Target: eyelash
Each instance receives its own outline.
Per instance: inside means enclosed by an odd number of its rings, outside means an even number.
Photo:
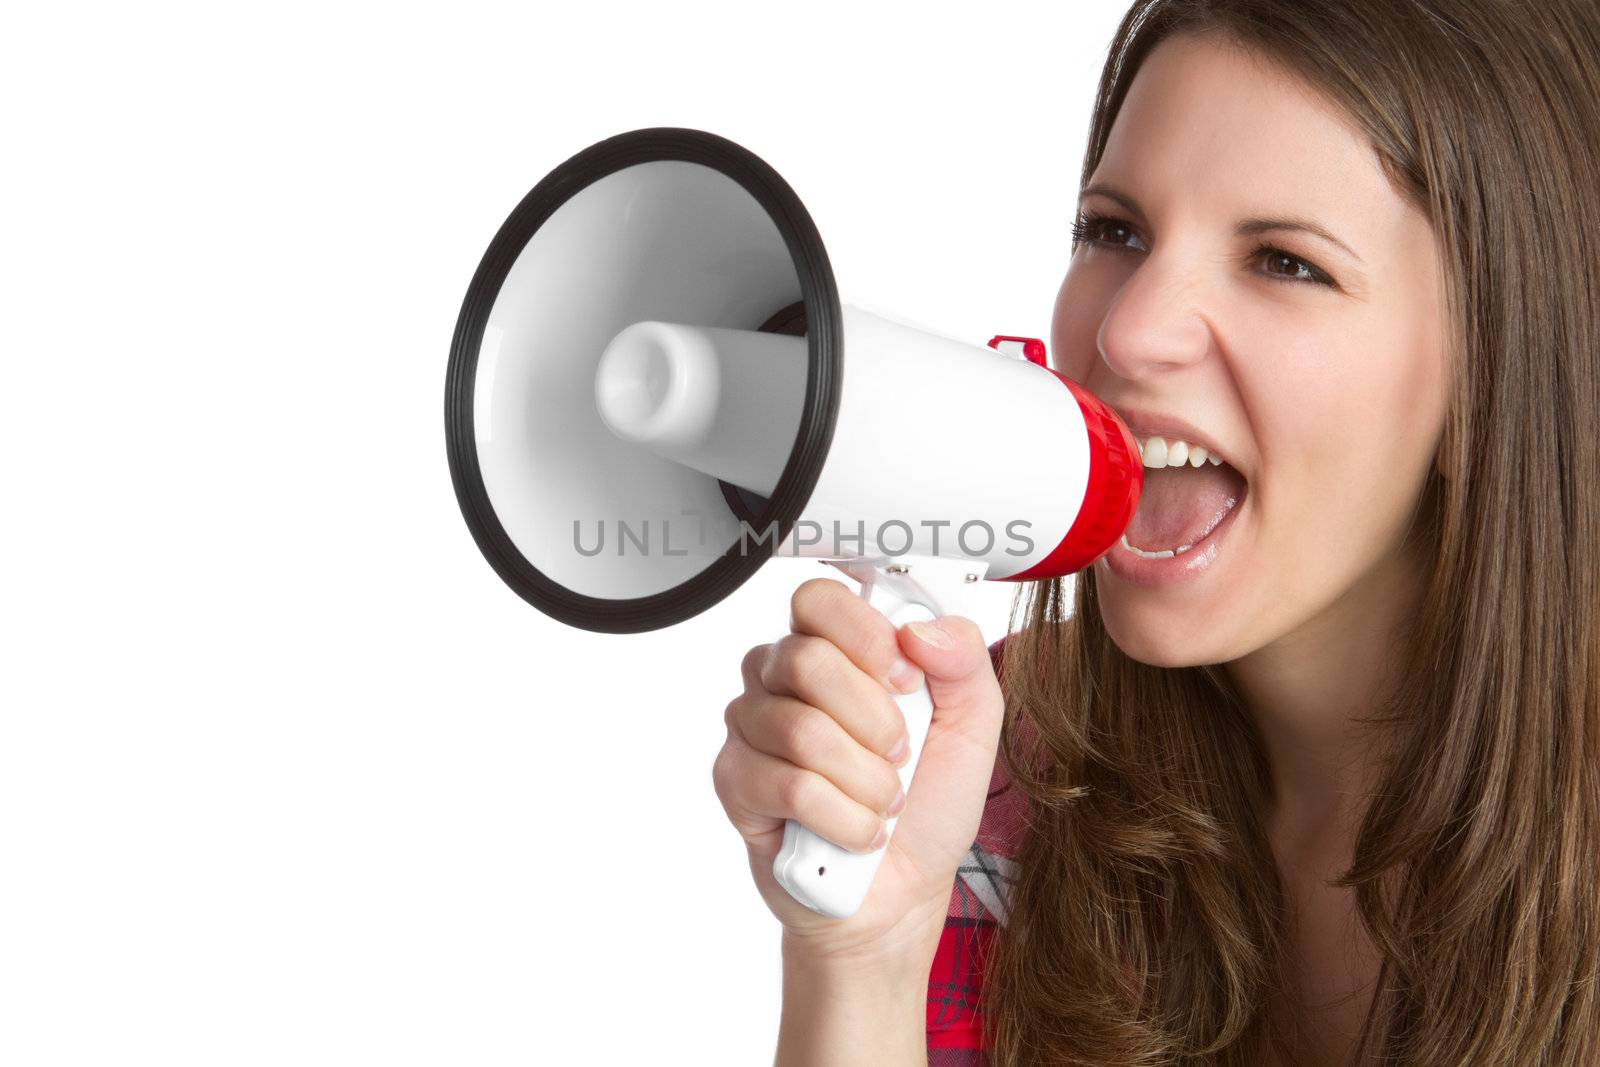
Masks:
[[[1268,271],[1269,276],[1285,283],[1322,285],[1331,288],[1337,288],[1336,283],[1321,269],[1275,245],[1262,243],[1252,251],[1249,258],[1255,260],[1267,255],[1281,256],[1309,272],[1309,277],[1300,277]],[[1101,224],[1111,224],[1132,230],[1132,226],[1123,219],[1090,211],[1082,211],[1074,221],[1071,231],[1074,245],[1082,241],[1103,245],[1114,250],[1126,247],[1092,236]]]

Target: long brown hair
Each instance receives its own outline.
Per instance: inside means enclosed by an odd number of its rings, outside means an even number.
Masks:
[[[1448,479],[1431,470],[1408,535],[1428,562],[1422,609],[1403,639],[1399,691],[1370,717],[1395,739],[1344,877],[1384,965],[1363,1032],[1363,1051],[1389,1064],[1600,1064],[1600,527],[1600,4],[1587,0],[1138,0],[1124,18],[1111,45],[1095,102],[1083,180],[1093,174],[1131,80],[1154,45],[1174,32],[1214,32],[1279,62],[1339,103],[1365,132],[1396,188],[1426,211],[1441,249],[1456,370],[1439,457]],[[1130,659],[1106,635],[1092,569],[1078,574],[1071,605],[1061,581],[1042,582],[1020,595],[1001,671],[1008,699],[1001,758],[1033,807],[1007,923],[989,959],[983,1009],[994,1064],[1260,1064],[1276,1042],[1266,1005],[1290,987],[1282,961],[1284,900],[1262,819],[1272,795],[1265,755],[1249,715],[1219,665],[1158,669]]]

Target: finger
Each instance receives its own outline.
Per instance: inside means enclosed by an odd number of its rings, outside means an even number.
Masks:
[[[886,819],[846,795],[822,775],[733,740],[728,758],[721,764],[724,786],[719,792],[730,818],[741,829],[753,819],[757,825],[768,819],[794,819],[821,837],[854,852],[873,852],[880,831],[887,832]]]
[[[760,681],[760,672],[773,649],[772,643],[755,646],[748,650],[741,662],[741,672],[743,683],[747,691],[758,692],[764,688]]]
[[[898,644],[894,625],[864,598],[837,580],[816,577],[801,584],[791,598],[791,631],[826,638],[841,649],[866,674],[876,679],[891,692],[904,693],[914,692],[923,684],[921,670],[904,656]]]
[[[734,723],[741,737],[751,748],[821,774],[849,798],[881,815],[899,814],[890,810],[901,797],[900,776],[888,760],[868,750],[847,733],[831,715],[791,697],[768,697],[765,701],[741,704]]]
[[[789,634],[779,640],[759,671],[759,679],[768,694],[793,697],[832,716],[846,732],[862,746],[889,759],[907,734],[905,718],[883,686],[869,677],[828,639],[806,634]]]

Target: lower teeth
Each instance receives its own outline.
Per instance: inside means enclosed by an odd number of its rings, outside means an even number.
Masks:
[[[1156,552],[1149,552],[1131,545],[1124,534],[1121,539],[1122,546],[1139,557],[1150,559],[1166,559],[1185,552],[1192,548],[1193,544],[1186,544],[1173,549],[1169,549]]]

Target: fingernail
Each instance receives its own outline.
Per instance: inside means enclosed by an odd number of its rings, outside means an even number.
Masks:
[[[909,741],[908,737],[902,736],[897,742],[887,755],[888,760],[894,765],[898,766],[907,756],[909,752]]]
[[[887,816],[892,817],[897,816],[904,808],[906,804],[906,795],[903,789],[902,789],[895,800],[887,810]]]
[[[913,692],[923,685],[922,671],[905,659],[897,657],[889,669],[888,677],[891,689],[907,693]]]
[[[879,829],[879,831],[869,846],[868,851],[873,852],[877,851],[885,846],[889,839],[889,830],[886,824]]]
[[[907,624],[916,636],[935,647],[946,649],[955,647],[954,639],[936,621],[930,622],[911,622]]]

